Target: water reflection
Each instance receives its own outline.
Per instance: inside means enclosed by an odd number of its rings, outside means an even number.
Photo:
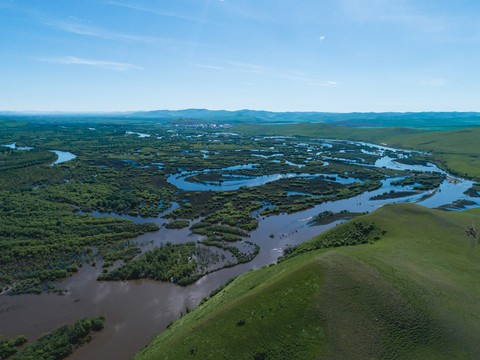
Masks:
[[[15,144],[17,143],[15,141],[14,143],[5,145],[1,145],[3,146],[11,149],[22,150],[31,150],[34,148],[32,147],[19,147]]]
[[[77,156],[69,152],[62,151],[56,150],[47,150],[54,153],[58,156],[58,159],[49,166],[53,166],[64,162],[69,161],[77,157]],[[32,150],[35,148],[33,147],[27,147],[29,146],[23,147],[18,147],[14,141],[14,143],[5,145],[0,145],[11,149],[20,150]]]
[[[243,177],[234,177],[234,180],[228,180],[228,179],[229,175],[223,175],[227,180],[224,180],[220,183],[205,182],[201,183],[192,181],[189,181],[189,178],[205,173],[215,171],[213,170],[207,170],[202,172],[183,172],[179,174],[170,175],[167,179],[168,182],[180,189],[188,191],[231,191],[240,189],[242,187],[254,187],[263,185],[267,183],[287,178],[314,178],[325,177],[332,181],[342,184],[350,184],[356,182],[362,182],[366,181],[351,177],[341,177],[336,174],[325,174],[297,173],[275,174],[252,177],[245,176]],[[243,169],[251,169],[253,164],[247,164],[216,170],[219,173]]]
[[[69,152],[60,151],[56,150],[49,150],[49,151],[54,153],[58,156],[57,160],[50,165],[51,166],[53,166],[64,162],[69,161],[77,157],[77,156]]]
[[[284,214],[265,218],[256,213],[260,226],[252,232],[249,240],[261,246],[260,254],[251,262],[209,274],[187,288],[150,281],[97,282],[96,278],[101,273],[101,267],[84,266],[77,274],[58,284],[58,288],[70,290],[66,296],[48,294],[38,295],[4,296],[0,298],[0,333],[9,338],[23,333],[32,341],[42,334],[81,317],[104,314],[107,318],[106,329],[91,342],[75,352],[69,359],[128,359],[142,348],[156,335],[165,329],[170,320],[178,318],[187,306],[193,308],[214,289],[232,277],[274,262],[286,247],[303,242],[322,232],[335,226],[343,221],[320,226],[309,226],[307,220],[324,211],[370,212],[386,204],[408,201],[431,207],[450,204],[457,200],[470,200],[477,204],[480,199],[467,196],[463,193],[473,185],[472,181],[456,178],[430,164],[426,166],[401,164],[383,152],[397,150],[375,145],[380,157],[373,166],[403,170],[436,171],[449,175],[438,189],[395,199],[371,200],[371,198],[386,192],[413,190],[413,186],[391,185],[401,177],[383,180],[381,189],[364,193],[352,198],[331,202],[327,202],[305,211],[288,215]],[[255,186],[286,177],[322,176],[318,174],[275,174],[215,185],[188,182],[184,179],[192,174],[183,173],[169,176],[169,182],[184,190],[232,190],[244,186]],[[144,218],[120,216],[137,222],[153,221],[161,227],[158,232],[145,234],[137,238],[144,250],[168,241],[176,243],[202,239],[199,235],[192,235],[188,229],[178,230],[169,230],[162,226],[167,220],[159,218]],[[255,163],[223,169],[227,171],[254,168]],[[329,174],[324,174],[346,183],[358,180],[350,178],[345,179]],[[115,214],[91,213],[97,216],[119,216]],[[288,195],[303,195],[299,192]],[[169,211],[180,205],[175,204]],[[427,200],[424,195],[432,195]]]

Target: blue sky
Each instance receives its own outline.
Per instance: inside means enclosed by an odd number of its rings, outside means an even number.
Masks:
[[[200,108],[236,110],[245,108],[278,111],[329,111],[333,112],[370,111],[480,111],[480,2],[474,0],[157,0],[0,0],[0,110],[79,111],[113,111]]]

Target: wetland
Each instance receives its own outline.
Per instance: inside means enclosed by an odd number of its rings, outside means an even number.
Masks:
[[[196,306],[214,290],[234,276],[275,263],[286,249],[299,244],[343,222],[393,202],[410,202],[433,208],[457,210],[479,206],[475,182],[450,173],[436,165],[430,153],[356,141],[302,136],[266,136],[237,131],[230,133],[200,129],[96,124],[94,132],[88,124],[8,126],[0,124],[0,143],[9,145],[0,148],[0,217],[2,221],[0,232],[0,334],[8,338],[25,335],[30,342],[66,323],[74,323],[78,318],[105,316],[105,329],[92,340],[70,355],[70,359],[96,358],[129,359],[172,321]]]

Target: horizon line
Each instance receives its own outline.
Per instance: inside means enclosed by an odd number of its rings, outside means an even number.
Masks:
[[[99,115],[106,114],[124,114],[143,113],[167,111],[168,112],[193,111],[208,111],[215,112],[219,111],[230,112],[253,111],[253,112],[286,113],[307,113],[330,114],[386,114],[390,113],[401,114],[439,113],[457,113],[461,114],[470,113],[476,113],[480,114],[480,110],[432,110],[410,111],[330,111],[308,110],[292,110],[280,111],[260,109],[241,108],[235,110],[199,108],[181,108],[179,109],[163,109],[141,110],[57,110],[0,110],[0,115],[22,115],[26,116],[41,115],[90,115],[95,114]]]

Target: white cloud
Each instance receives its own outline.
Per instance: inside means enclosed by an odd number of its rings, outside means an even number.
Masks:
[[[109,30],[87,25],[81,23],[67,22],[45,22],[46,25],[63,31],[75,34],[100,38],[111,40],[128,41],[148,43],[159,42],[168,45],[173,46],[202,47],[212,47],[211,45],[196,41],[186,41],[174,38],[151,37],[127,34],[114,32]]]
[[[313,86],[333,87],[338,87],[338,82],[332,81],[328,81],[324,82],[310,82],[309,84]]]
[[[196,67],[207,69],[214,70],[227,70],[223,67],[212,65],[196,64],[195,64],[192,64]]]
[[[281,70],[268,68],[260,65],[236,61],[222,61],[218,59],[214,62],[222,64],[222,66],[206,64],[192,64],[193,66],[204,69],[237,72],[241,72],[259,75],[272,78],[294,81],[301,82],[313,86],[322,86],[339,87],[338,83],[334,81],[321,81],[308,76],[301,71],[293,69]]]
[[[42,58],[38,60],[52,63],[65,64],[86,65],[90,66],[101,67],[114,70],[121,71],[131,70],[132,69],[141,70],[145,69],[143,67],[127,63],[116,62],[100,60],[83,59],[81,58],[70,56],[64,56],[66,57],[52,58]]]
[[[82,24],[69,23],[63,22],[48,22],[47,25],[60,30],[76,34],[81,35],[96,37],[113,40],[133,41],[144,42],[150,42],[156,39],[149,37],[139,36],[126,34],[113,32],[108,30],[86,25]]]
[[[326,37],[326,35],[323,35],[319,37],[319,41],[322,42]]]
[[[444,32],[446,29],[446,17],[423,12],[413,1],[401,0],[394,1],[388,0],[341,0],[342,7],[348,16],[355,21],[364,22],[381,22],[401,25],[418,33],[422,33],[431,34]]]
[[[127,8],[138,11],[145,12],[157,15],[174,18],[187,21],[200,22],[205,22],[205,19],[186,16],[180,14],[162,11],[157,10],[136,5],[129,4],[121,2],[115,1],[107,1],[106,3],[110,5]]]
[[[266,68],[255,64],[240,62],[232,61],[227,63],[238,68],[245,69],[250,71],[259,72],[263,72],[269,69]]]

